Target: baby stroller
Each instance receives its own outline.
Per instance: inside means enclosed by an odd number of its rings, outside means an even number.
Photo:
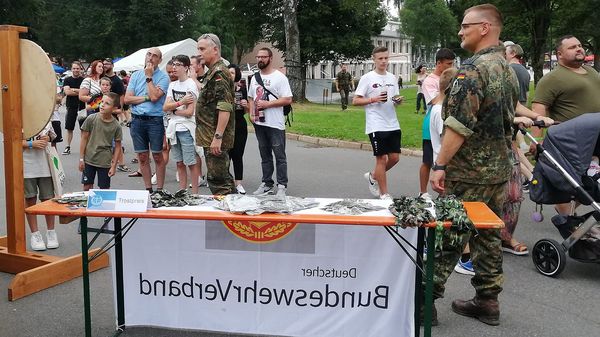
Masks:
[[[600,230],[597,226],[600,222],[600,206],[597,202],[600,198],[600,173],[592,172],[593,176],[588,176],[592,156],[600,155],[600,113],[589,113],[549,128],[542,146],[524,129],[520,131],[536,144],[538,159],[534,169],[532,182],[530,186],[530,199],[538,204],[558,204],[576,201],[584,205],[590,205],[594,210],[580,217],[574,214],[568,216],[560,215],[553,216],[552,221],[564,239],[561,243],[551,239],[540,239],[534,246],[532,250],[533,263],[540,273],[547,276],[556,277],[563,271],[566,265],[566,252],[572,258],[581,262],[600,263]]]

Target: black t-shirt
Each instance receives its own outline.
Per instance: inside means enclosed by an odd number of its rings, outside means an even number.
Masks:
[[[85,103],[80,101],[77,95],[75,96],[66,96],[66,104],[67,108],[76,108],[77,110],[81,110],[85,108]],[[72,89],[79,89],[81,84],[83,80],[83,77],[76,78],[69,76],[64,79],[63,86],[68,86]]]
[[[108,76],[111,80],[111,92],[113,92],[121,96],[125,94],[125,88],[122,80],[115,74],[112,77]]]

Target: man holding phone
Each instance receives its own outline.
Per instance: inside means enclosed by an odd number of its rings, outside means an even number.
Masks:
[[[395,76],[386,70],[389,62],[389,50],[385,47],[377,47],[373,50],[372,57],[376,68],[360,78],[353,100],[353,105],[365,106],[366,120],[366,128],[365,133],[369,135],[373,150],[373,154],[376,158],[375,169],[364,174],[365,178],[368,182],[371,193],[378,198],[391,201],[393,197],[388,193],[386,172],[398,163],[401,150],[401,132],[396,113],[395,106],[401,103],[403,97],[398,95],[399,90]]]

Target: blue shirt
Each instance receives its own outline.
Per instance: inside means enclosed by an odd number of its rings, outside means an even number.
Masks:
[[[148,101],[140,104],[132,105],[132,113],[137,115],[154,116],[163,116],[163,106],[166,98],[166,94],[169,84],[169,79],[166,73],[156,68],[152,76],[154,85],[160,88],[165,93],[158,101],[154,102]],[[134,96],[144,96],[149,95],[148,92],[145,73],[142,69],[132,74],[130,81],[128,85],[127,91],[133,92]]]
[[[431,104],[427,106],[427,109],[422,128],[422,139],[425,140],[431,140],[430,131],[430,118],[432,106]]]

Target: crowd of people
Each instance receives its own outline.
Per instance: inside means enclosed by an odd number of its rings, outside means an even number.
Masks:
[[[149,48],[145,56],[145,67],[129,76],[126,72],[116,75],[112,59],[92,61],[86,76],[81,62],[73,62],[71,68],[72,74],[64,79],[62,90],[57,95],[57,102],[52,124],[31,139],[24,140],[26,201],[28,206],[55,197],[51,174],[44,159],[49,142],[60,142],[61,126],[58,110],[64,95],[67,113],[65,118],[66,142],[62,155],[72,155],[74,129],[77,122],[81,133],[79,148],[79,169],[84,192],[95,186],[101,189],[109,189],[111,178],[117,171],[130,172],[129,177],[141,177],[149,193],[159,193],[163,190],[169,157],[177,163],[175,173],[181,189],[189,188],[197,195],[199,186],[207,184],[213,195],[246,194],[243,184],[243,158],[248,132],[246,120],[247,114],[255,129],[261,158],[262,182],[252,195],[286,195],[288,180],[283,106],[291,104],[292,94],[287,77],[273,66],[273,52],[268,48],[261,48],[256,55],[259,70],[250,81],[248,89],[243,81],[240,68],[234,64],[225,65],[221,55],[221,44],[217,35],[205,34],[199,37],[197,45],[198,55],[177,55],[167,62],[165,71],[161,70],[162,54],[159,48]],[[38,228],[36,216],[27,216],[31,232],[30,244],[33,251],[59,247],[53,217],[47,217],[46,243]],[[132,161],[140,166],[137,170],[131,170],[124,162],[123,130],[124,125],[128,125],[136,157]],[[206,163],[206,175],[202,174],[202,158]],[[232,161],[234,176],[229,172]],[[276,186],[273,176],[276,169]]]
[[[517,44],[500,42],[504,18],[494,5],[484,4],[466,9],[458,34],[462,48],[474,55],[454,68],[455,53],[445,47],[437,51],[435,69],[428,75],[425,67],[417,67],[419,89],[415,113],[424,111],[422,164],[419,170],[420,198],[429,199],[428,184],[441,195],[455,195],[463,201],[482,201],[506,223],[504,230],[480,229],[477,234],[467,233],[454,240],[451,231],[444,232],[442,251],[435,254],[434,299],[443,297],[447,280],[453,270],[470,275],[476,294],[471,300],[453,300],[452,309],[459,314],[476,318],[489,325],[498,325],[500,321],[499,295],[503,286],[502,251],[525,256],[529,249],[514,237],[523,190],[531,179],[532,168],[514,131],[516,124],[531,128],[535,121],[543,121],[546,126],[590,112],[600,111],[600,96],[595,94],[600,85],[600,74],[584,64],[585,52],[578,38],[569,35],[558,38],[556,45],[558,67],[542,78],[536,89],[532,109],[527,109],[530,75],[522,65],[523,49]],[[273,53],[269,48],[261,48],[256,55],[259,70],[246,88],[239,67],[222,62],[220,38],[211,33],[198,37],[198,56],[178,55],[168,62],[165,72],[158,68],[163,59],[159,48],[151,48],[146,52],[144,69],[122,78],[114,74],[112,60],[93,61],[86,77],[79,62],[72,63],[72,76],[64,80],[67,112],[65,122],[67,137],[63,155],[70,155],[76,120],[80,125],[79,163],[84,191],[91,188],[97,179],[98,188],[110,188],[110,178],[118,170],[129,171],[123,160],[121,121],[129,125],[139,169],[130,175],[142,177],[147,191],[160,194],[164,186],[167,162],[170,156],[174,159],[180,188],[187,188],[189,179],[193,194],[205,180],[214,195],[246,193],[243,183],[243,155],[248,135],[246,117],[254,126],[261,158],[262,180],[254,195],[276,194],[285,197],[288,183],[285,126],[283,107],[291,103],[292,95],[288,79],[272,65]],[[374,69],[360,78],[351,104],[365,108],[365,132],[371,143],[375,160],[373,170],[364,173],[370,192],[377,198],[392,201],[386,173],[400,161],[402,133],[395,106],[404,102],[400,93],[401,81],[388,71],[389,52],[386,47],[376,47],[372,53]],[[25,196],[27,205],[53,197],[52,182],[46,168],[39,164],[44,148],[60,131],[55,132],[49,126],[36,137],[23,141],[25,165]],[[53,219],[47,219],[47,246],[40,235],[35,217],[28,215],[32,250],[58,247]],[[343,66],[335,84],[342,97],[342,110],[347,108],[349,91],[355,90],[352,77]],[[556,205],[557,213],[568,214],[571,205]],[[202,157],[206,163],[206,179],[202,173]],[[541,137],[541,130],[535,130],[536,137]],[[433,324],[438,324],[434,309]],[[232,160],[234,176],[229,171]]]

